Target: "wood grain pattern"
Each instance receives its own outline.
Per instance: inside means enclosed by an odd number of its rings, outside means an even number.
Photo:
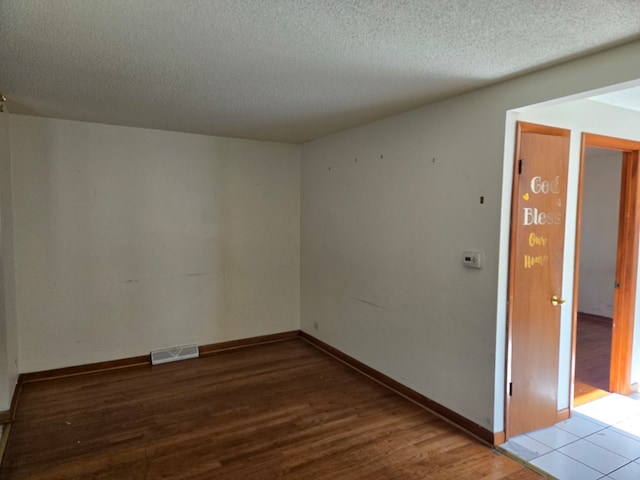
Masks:
[[[202,358],[155,366],[143,366],[24,384],[0,474],[0,480],[43,479],[275,479],[514,479],[529,480],[540,476],[454,428],[446,422],[297,338],[248,348],[229,350]]]
[[[300,336],[307,341],[315,345],[326,352],[392,390],[426,408],[481,440],[491,445],[497,445],[504,442],[504,435],[502,432],[494,435],[494,433],[480,425],[473,422],[461,415],[434,401],[393,379],[366,365],[308,334],[301,331]]]
[[[575,378],[574,407],[587,403],[603,396],[608,395],[612,337],[612,319],[595,315],[578,312],[577,318],[575,357]]]
[[[569,153],[569,131],[518,122],[517,127],[517,145],[515,154],[510,247],[510,268],[507,331],[507,353],[506,430],[507,438],[555,424],[558,417],[558,370],[561,305],[554,306],[551,301],[552,296],[562,297],[562,272],[564,245],[567,172]]]
[[[61,368],[43,371],[21,374],[19,380],[19,385],[30,382],[54,379],[63,377],[79,375],[144,365],[151,364],[150,355],[139,356],[75,366]],[[198,347],[200,356],[205,356],[221,351],[290,339],[299,335],[298,330],[285,332],[211,344],[202,345]]]
[[[614,290],[614,317],[612,343],[610,378],[610,391],[626,395],[631,394],[631,381],[633,338],[637,284],[638,258],[638,250],[640,243],[640,179],[638,175],[640,156],[637,150],[633,152],[624,152],[622,163],[622,178],[616,274],[620,287]],[[639,142],[636,148],[640,148]]]

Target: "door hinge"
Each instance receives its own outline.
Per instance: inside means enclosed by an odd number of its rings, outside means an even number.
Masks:
[[[522,173],[522,169],[523,161],[521,158],[518,163],[518,174],[521,174]]]
[[[615,281],[614,283],[614,287],[615,289],[619,289],[620,287],[620,283],[619,281]]]
[[[512,396],[512,389],[513,385],[511,381],[509,384],[509,396]]]

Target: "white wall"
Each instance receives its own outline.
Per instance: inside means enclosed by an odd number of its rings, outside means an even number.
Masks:
[[[306,144],[302,151],[302,329],[363,362],[487,428],[497,432],[503,429],[506,310],[509,216],[515,117],[506,115],[507,110],[608,85],[640,78],[640,41],[621,48],[530,75]],[[471,247],[485,252],[485,269],[477,271],[464,269],[461,264],[462,251]]]
[[[0,411],[9,410],[18,375],[18,339],[17,327],[14,260],[13,218],[10,149],[10,120],[9,115],[6,111],[0,114]]]
[[[582,211],[578,311],[613,318],[614,284],[616,280],[616,258],[618,242],[618,219],[620,200],[622,153],[610,150],[588,149],[585,154]]]
[[[205,344],[299,329],[299,207],[300,161],[298,146],[239,140],[12,115],[11,143],[14,175],[17,304],[18,308],[21,371],[29,372],[146,354],[153,349],[190,343]]]

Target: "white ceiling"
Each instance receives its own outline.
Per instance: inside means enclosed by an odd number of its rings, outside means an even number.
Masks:
[[[299,143],[490,84],[507,78],[640,38],[640,0],[134,0],[0,0],[0,90],[7,98],[10,112],[225,136]]]
[[[640,87],[636,87],[606,94],[590,97],[590,100],[596,101],[614,106],[637,111],[640,111]]]

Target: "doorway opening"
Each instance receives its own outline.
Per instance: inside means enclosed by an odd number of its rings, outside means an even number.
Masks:
[[[513,396],[519,393],[519,384],[527,379],[513,369],[516,350],[522,350],[513,341],[513,321],[514,299],[510,292],[522,294],[529,292],[529,287],[513,288],[513,266],[523,263],[522,254],[513,262],[514,208],[521,212],[524,208],[537,209],[546,215],[547,211],[536,205],[515,205],[516,200],[522,199],[528,204],[535,197],[515,186],[519,182],[520,158],[512,154],[518,150],[518,123],[525,123],[569,130],[570,144],[567,190],[566,237],[562,273],[566,288],[557,289],[536,300],[533,305],[543,305],[555,296],[561,314],[558,322],[560,327],[557,382],[553,385],[557,392],[556,418],[558,422],[569,418],[576,404],[573,399],[585,391],[576,382],[576,367],[580,370],[580,358],[576,359],[576,349],[578,313],[589,313],[588,307],[578,306],[580,234],[582,169],[583,153],[588,147],[615,151],[622,170],[629,172],[628,176],[637,186],[624,191],[633,193],[618,199],[618,211],[623,200],[629,208],[619,211],[618,219],[624,217],[632,227],[618,233],[618,238],[624,239],[626,245],[637,243],[640,221],[637,211],[638,199],[638,152],[640,148],[637,126],[640,104],[629,100],[630,95],[640,90],[638,81],[582,94],[571,98],[553,100],[508,111],[505,144],[505,168],[512,176],[504,179],[500,257],[503,267],[500,287],[499,304],[505,306],[499,317],[505,324],[504,372],[496,371],[496,378],[504,381],[503,400],[504,423],[500,426],[506,440],[518,432],[513,427]],[[638,269],[638,248],[617,249],[614,245],[616,273],[626,280],[621,284],[624,291],[617,289],[607,304],[624,305],[625,312],[616,309],[616,315],[605,311],[599,315],[609,319],[611,341],[605,338],[604,344],[611,346],[604,362],[599,362],[600,368],[604,368],[603,379],[592,385],[604,392],[631,394],[640,382],[640,318],[634,328],[636,291],[630,287],[637,283]],[[613,102],[618,92],[625,92],[625,101]],[[555,350],[537,345],[551,357],[555,357]],[[535,371],[533,381],[540,387],[540,372]],[[625,186],[622,182],[622,171],[617,183],[620,188]],[[537,404],[528,411],[539,411]],[[554,394],[549,388],[544,388],[545,393]],[[623,319],[614,328],[616,318]],[[578,383],[582,377],[578,371]],[[568,303],[562,306],[565,297]]]
[[[573,278],[572,310],[567,315],[571,320],[571,361],[567,408],[560,407],[558,357],[561,331],[562,281],[567,162],[569,155],[569,131],[537,124],[518,122],[512,202],[507,340],[506,438],[548,426],[569,417],[573,407],[610,392],[628,395],[632,392],[631,387],[640,233],[640,142],[584,133],[582,137],[575,244],[575,268]],[[611,157],[606,167],[610,181],[605,184],[601,171],[592,178],[592,153],[600,150]],[[591,345],[584,346],[585,328],[595,320],[605,333],[595,335],[602,348],[597,353]],[[592,356],[592,365],[587,365],[584,353]],[[606,193],[612,197],[606,206],[602,200]],[[593,211],[594,206],[604,212]]]
[[[601,397],[610,392],[626,395],[632,393],[631,378],[638,268],[638,252],[640,232],[640,184],[638,177],[640,158],[640,143],[592,134],[583,134],[578,201],[575,260],[572,350],[573,367],[571,407],[578,406]]]
[[[575,300],[577,304],[575,360],[575,371],[574,406],[579,406],[607,395],[610,391],[611,348],[614,312],[614,293],[616,278],[616,262],[618,246],[618,231],[622,166],[622,152],[591,147],[587,147],[584,151],[582,197],[582,212],[579,235],[581,239],[580,261],[577,273],[579,281],[578,295]]]

